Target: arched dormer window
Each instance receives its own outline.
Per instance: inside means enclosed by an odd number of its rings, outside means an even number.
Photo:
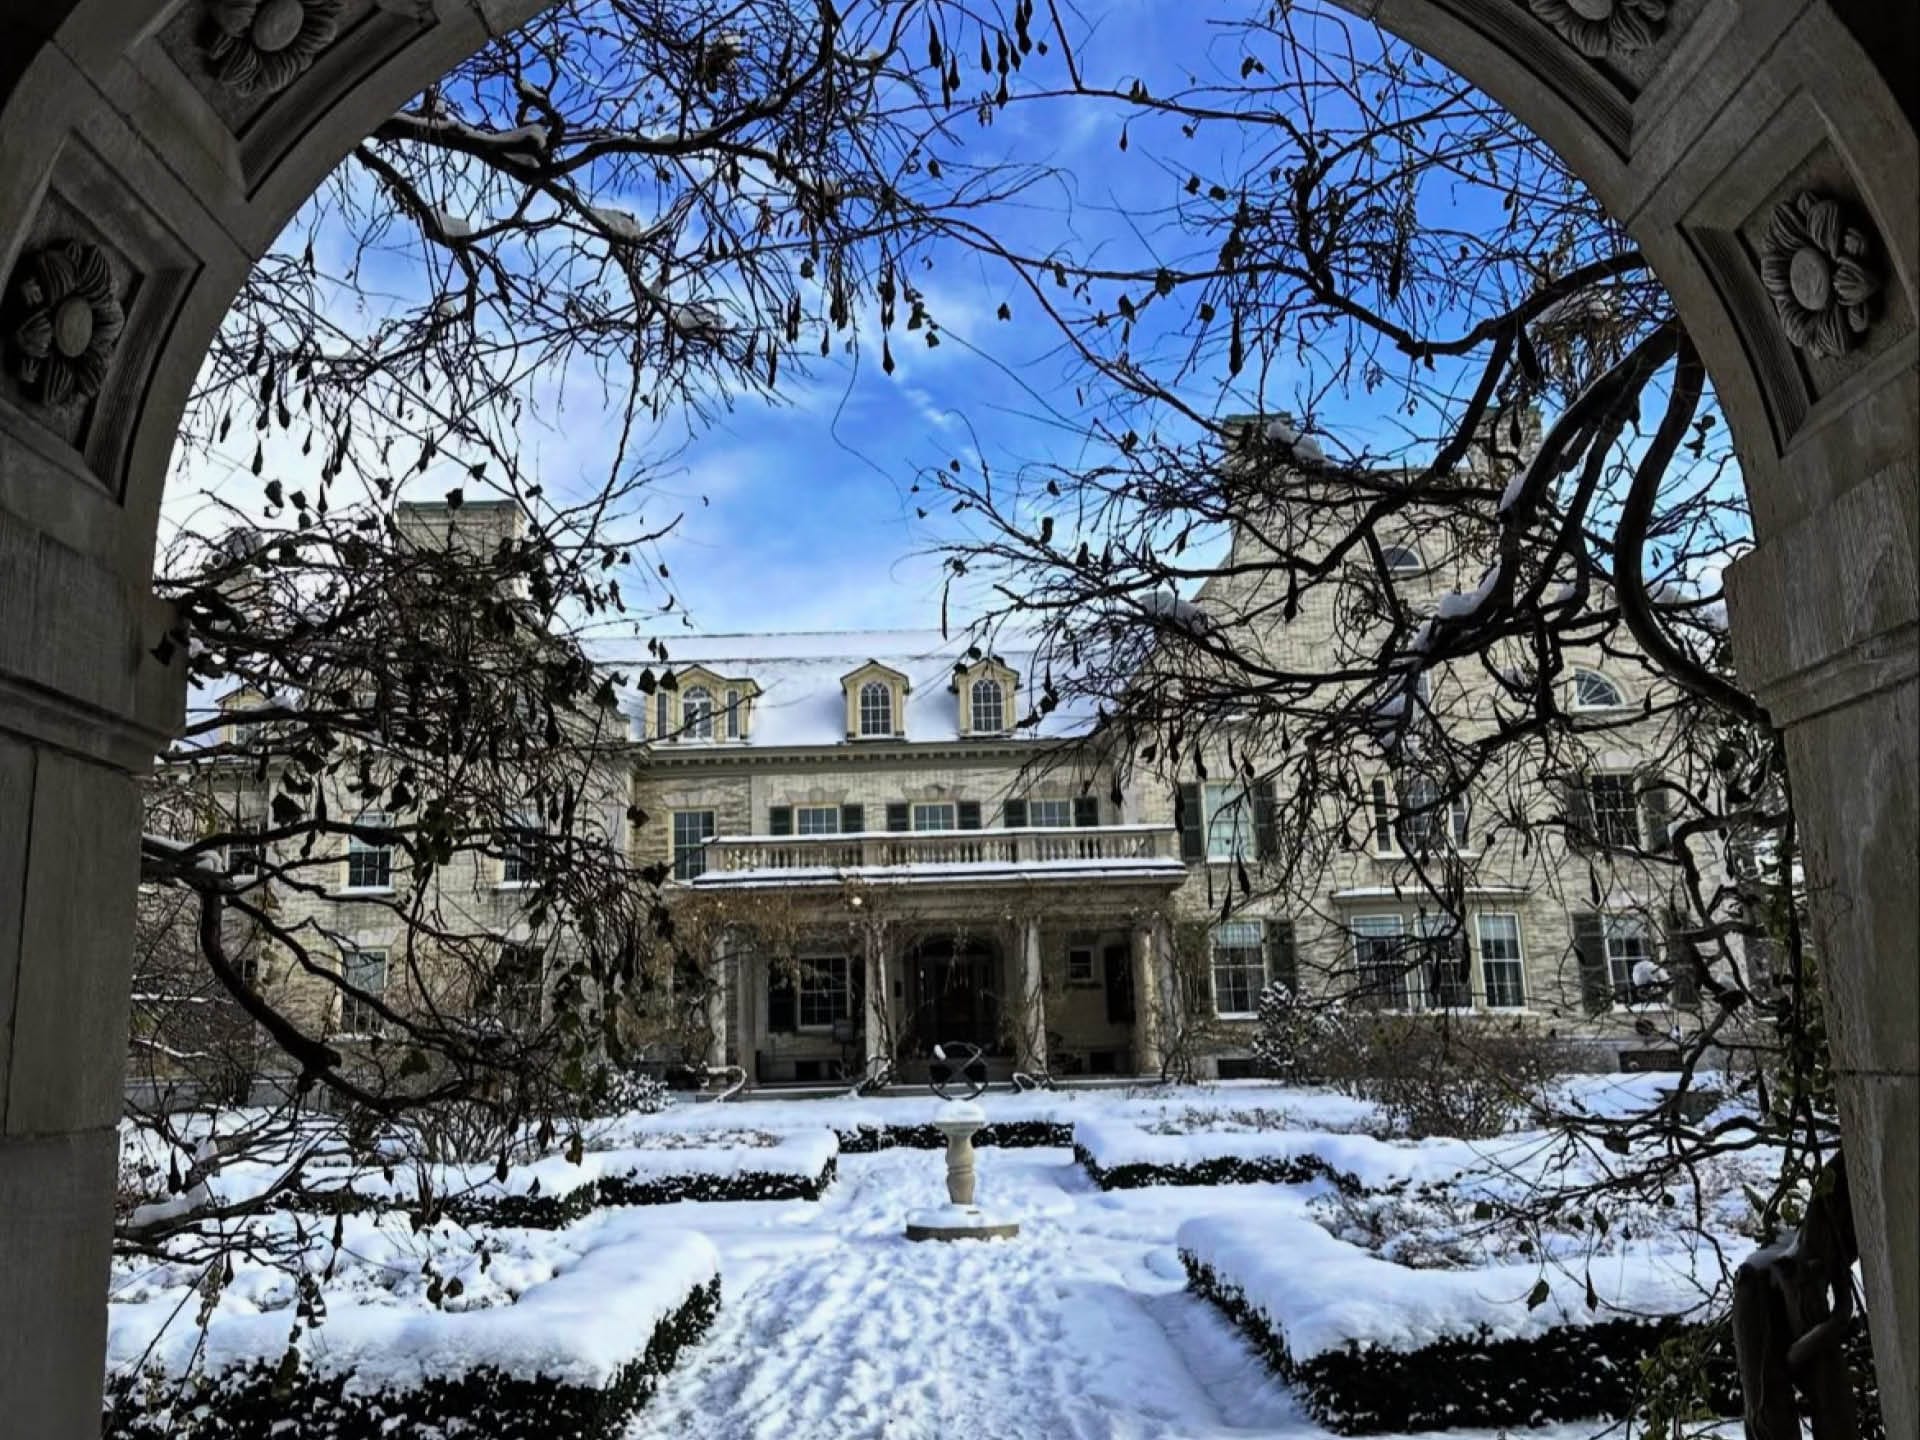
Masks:
[[[1576,709],[1589,710],[1615,709],[1624,707],[1625,699],[1620,687],[1597,671],[1582,669],[1576,671],[1574,679],[1574,704]]]
[[[1418,550],[1411,546],[1397,545],[1388,545],[1381,548],[1387,570],[1394,575],[1407,575],[1417,573],[1424,569],[1424,563]]]
[[[684,692],[681,699],[682,735],[683,739],[707,741],[713,738],[714,705],[711,692],[705,686],[694,686]]]
[[[979,735],[997,734],[1005,730],[1005,695],[1000,683],[996,678],[984,677],[974,681],[970,690],[970,732]]]
[[[862,736],[890,736],[894,733],[893,716],[893,698],[890,686],[880,680],[871,680],[861,685],[858,696],[859,732]]]

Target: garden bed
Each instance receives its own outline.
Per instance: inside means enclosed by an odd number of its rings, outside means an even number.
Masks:
[[[1177,1240],[1192,1290],[1221,1307],[1292,1386],[1313,1418],[1341,1434],[1361,1434],[1442,1428],[1530,1425],[1631,1413],[1638,1397],[1640,1361],[1663,1342],[1697,1327],[1712,1296],[1714,1277],[1690,1274],[1689,1256],[1669,1253],[1607,1257],[1590,1276],[1543,1271],[1537,1265],[1506,1265],[1470,1270],[1413,1270],[1375,1257],[1300,1219],[1234,1217],[1188,1221]]]
[[[1452,1178],[1482,1159],[1476,1148],[1459,1141],[1387,1142],[1363,1135],[1289,1130],[1211,1130],[1182,1134],[1156,1133],[1123,1121],[1077,1122],[1073,1134],[1074,1155],[1101,1190],[1164,1186],[1326,1182],[1351,1195],[1399,1184]]]
[[[599,1244],[567,1259],[559,1272],[503,1303],[452,1312],[417,1304],[331,1302],[321,1323],[306,1323],[289,1349],[291,1317],[285,1308],[216,1307],[202,1332],[179,1297],[166,1292],[109,1307],[109,1377],[102,1429],[108,1440],[275,1440],[291,1433],[332,1440],[388,1440],[395,1435],[472,1434],[503,1440],[611,1440],[652,1396],[683,1348],[703,1337],[720,1304],[718,1255],[706,1237],[689,1232],[611,1233]]]

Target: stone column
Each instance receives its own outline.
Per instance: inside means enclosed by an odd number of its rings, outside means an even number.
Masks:
[[[1016,968],[1016,1013],[1018,1020],[1016,1063],[1023,1069],[1044,1071],[1047,1064],[1046,1009],[1044,986],[1041,924],[1037,919],[1029,919],[1021,925],[1019,935],[1019,962]]]
[[[1162,1062],[1160,1039],[1161,1001],[1159,942],[1160,928],[1158,921],[1137,926],[1133,931],[1131,947],[1131,969],[1134,1000],[1134,1055],[1136,1072],[1143,1074],[1157,1074]]]
[[[735,957],[733,992],[737,1013],[738,1063],[744,1072],[746,1087],[751,1088],[758,1084],[759,1011],[764,967],[751,951],[743,951]]]
[[[730,936],[722,935],[715,943],[710,961],[710,986],[706,1005],[709,1033],[705,1062],[710,1071],[716,1071],[728,1065],[727,1032],[732,988],[733,948]]]
[[[888,970],[884,948],[876,935],[868,931],[863,937],[863,1053],[867,1076],[876,1073],[879,1064],[892,1057],[893,1047]]]

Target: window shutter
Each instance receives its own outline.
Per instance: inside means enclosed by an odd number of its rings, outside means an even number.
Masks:
[[[841,808],[841,832],[847,834],[857,834],[865,832],[864,807],[859,804],[844,804]]]
[[[1583,1008],[1589,1016],[1609,1013],[1614,1002],[1613,988],[1605,951],[1605,934],[1602,916],[1592,912],[1580,912],[1572,915],[1574,940]]]
[[[1205,860],[1204,820],[1202,810],[1200,785],[1191,783],[1178,786],[1175,796],[1175,824],[1179,834],[1181,859],[1189,864]]]
[[[1449,808],[1453,839],[1456,849],[1464,851],[1471,849],[1470,832],[1470,803],[1465,794],[1454,798],[1450,803]]]
[[[1588,790],[1582,777],[1574,776],[1565,779],[1560,783],[1566,824],[1567,841],[1570,849],[1582,852],[1590,848],[1593,826],[1592,813]]]
[[[1269,919],[1264,922],[1264,936],[1268,982],[1274,984],[1283,984],[1292,989],[1298,989],[1298,976],[1294,921],[1287,919]]]
[[[1073,825],[1081,828],[1098,827],[1100,823],[1098,797],[1093,795],[1080,795],[1073,798]]]
[[[1668,906],[1665,914],[1666,968],[1670,982],[1669,1002],[1675,1008],[1697,1009],[1701,1000],[1699,977],[1700,956],[1694,944],[1683,935],[1684,921],[1676,907]]]
[[[1107,1021],[1112,1024],[1132,1024],[1136,1020],[1132,978],[1131,952],[1128,944],[1113,944],[1104,948],[1103,957]]]
[[[794,1033],[797,1029],[797,991],[793,974],[774,968],[769,975],[768,1004],[768,1029],[770,1033]]]
[[[730,688],[725,692],[726,714],[725,732],[728,739],[738,739],[741,735],[739,690]]]
[[[1003,824],[1006,828],[1023,828],[1028,824],[1027,803],[1024,798],[1009,798],[1003,802],[1002,810]]]
[[[958,801],[957,806],[957,816],[958,828],[962,830],[978,830],[982,828],[982,813],[980,801]]]
[[[1254,786],[1254,813],[1256,857],[1262,861],[1278,858],[1276,817],[1277,805],[1276,785],[1272,780],[1262,780]]]
[[[1663,776],[1654,771],[1645,771],[1639,775],[1641,816],[1644,844],[1651,853],[1663,853],[1670,849],[1671,841],[1671,797]]]
[[[793,832],[793,814],[791,806],[782,805],[771,807],[769,813],[769,834],[775,836],[790,836]]]
[[[887,832],[908,832],[911,826],[911,814],[909,805],[905,802],[889,802],[886,806],[885,819]]]
[[[1372,784],[1374,847],[1378,854],[1392,854],[1398,851],[1395,834],[1393,798],[1386,779],[1375,779]]]

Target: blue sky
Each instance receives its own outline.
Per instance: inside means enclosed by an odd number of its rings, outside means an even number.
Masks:
[[[679,518],[646,567],[667,564],[679,602],[702,631],[914,627],[937,623],[941,568],[933,549],[963,522],[935,503],[924,521],[909,487],[920,467],[983,458],[1001,476],[1029,462],[1071,462],[1084,443],[1072,418],[1077,372],[1046,325],[1032,322],[1010,277],[959,251],[936,253],[936,271],[921,278],[945,337],[937,351],[897,334],[895,374],[882,374],[877,345],[811,362],[806,374],[785,376],[777,404],[745,399],[701,425],[672,419],[642,441],[655,473],[641,517],[651,524]],[[1173,202],[1190,169],[1205,173],[1255,140],[1218,126],[1184,149],[1170,126],[1130,121],[1128,150],[1119,149],[1125,110],[1104,104],[1049,102],[1012,106],[983,130],[969,117],[958,122],[967,153],[1055,166],[1061,175],[994,219],[1003,234],[1030,245],[1065,237],[1082,256],[1105,250],[1133,264],[1165,245],[1194,245],[1155,229],[1151,213]],[[1242,49],[1203,21],[1200,8],[1142,2],[1100,8],[1080,60],[1089,76],[1123,79],[1138,73],[1160,94],[1196,73],[1237,73]],[[550,490],[561,491],[604,473],[618,430],[587,387],[519,436]],[[249,434],[220,456],[187,465],[169,495],[168,520],[190,524],[209,490],[237,499],[253,491]],[[1377,400],[1357,395],[1337,402],[1324,420],[1360,440],[1391,434],[1390,384]],[[1250,408],[1210,373],[1187,387],[1200,408],[1221,411]],[[378,289],[403,297],[409,289],[406,257],[397,255],[366,270]],[[269,448],[268,472],[296,477],[310,462],[285,444]],[[1267,407],[1292,409],[1298,377],[1281,373],[1267,377]],[[323,266],[345,262],[324,226],[317,236]],[[432,472],[413,488],[431,495],[449,482]],[[995,320],[1002,301],[1013,306],[1013,324]]]

